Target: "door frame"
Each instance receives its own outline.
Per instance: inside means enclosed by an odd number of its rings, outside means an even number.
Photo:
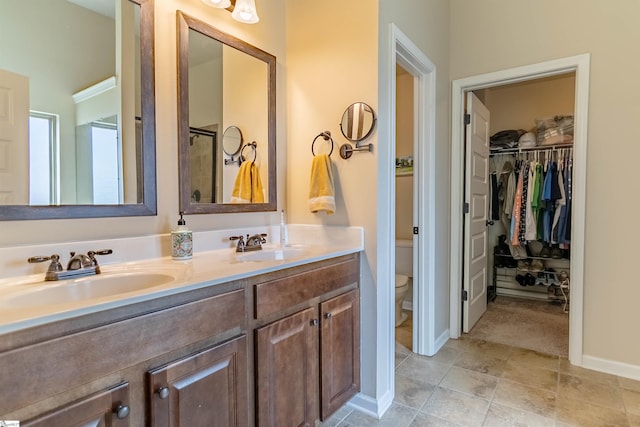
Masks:
[[[435,195],[436,181],[435,177],[436,67],[422,51],[405,35],[395,26],[391,26],[392,46],[391,54],[393,73],[391,107],[393,143],[388,145],[392,151],[387,168],[391,170],[392,182],[390,195],[394,209],[391,229],[395,223],[395,161],[395,130],[396,96],[395,68],[398,63],[414,77],[414,159],[414,188],[413,195],[414,213],[413,224],[419,228],[419,233],[413,236],[413,267],[414,271],[413,292],[413,352],[430,356],[436,353],[435,320],[435,241],[424,237],[435,235]],[[387,258],[390,266],[395,266],[395,250]],[[390,269],[390,277],[387,283],[395,284],[395,269]],[[395,249],[395,229],[392,229],[391,245]],[[395,302],[395,288],[391,285],[392,298]],[[392,322],[396,321],[394,312]]]
[[[464,95],[468,91],[493,87],[567,73],[575,72],[575,93],[572,201],[572,228],[570,268],[571,272],[571,308],[569,314],[569,360],[573,365],[583,366],[583,329],[585,233],[587,145],[590,54],[579,55],[458,79],[452,81],[451,160],[451,195],[450,312],[450,338],[459,338],[461,331],[461,289],[463,265],[462,247],[464,235],[462,210],[464,201],[464,184],[463,180],[464,164]]]

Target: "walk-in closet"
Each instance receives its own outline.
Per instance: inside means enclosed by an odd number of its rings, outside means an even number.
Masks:
[[[490,112],[489,177],[487,231],[487,310],[469,332],[472,337],[513,345],[566,357],[568,352],[571,287],[570,255],[571,251],[571,220],[575,75],[571,73],[475,91],[475,95]],[[467,235],[466,242],[472,244]]]

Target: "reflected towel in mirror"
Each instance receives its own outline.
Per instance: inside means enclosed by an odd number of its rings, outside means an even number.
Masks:
[[[332,167],[330,157],[326,154],[319,154],[314,157],[312,162],[309,195],[309,207],[311,212],[314,213],[325,210],[327,214],[333,214],[335,211],[335,193],[332,172]]]
[[[258,168],[254,162],[247,161],[242,163],[239,169],[234,186],[231,199],[231,203],[264,203],[264,195]]]

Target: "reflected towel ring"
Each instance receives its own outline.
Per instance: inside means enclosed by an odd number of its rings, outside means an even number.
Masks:
[[[334,148],[334,142],[331,136],[331,135],[330,131],[324,131],[317,135],[313,140],[311,150],[314,157],[315,157],[314,146],[315,143],[318,138],[321,137],[326,141],[331,141],[331,149],[328,155],[331,156],[332,153]]]
[[[242,147],[240,151],[238,161],[239,159],[239,165],[240,165],[246,160],[243,156],[244,149],[248,147],[254,148],[253,149],[254,158],[252,161],[253,164],[256,161],[257,157],[257,151],[256,149],[257,145],[256,141],[253,141],[253,142],[246,144]]]

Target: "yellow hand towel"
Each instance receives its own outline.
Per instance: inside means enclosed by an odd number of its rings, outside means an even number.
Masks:
[[[231,203],[264,203],[264,195],[258,168],[254,162],[245,161],[240,166],[232,194]]]
[[[326,154],[315,155],[312,163],[309,196],[309,206],[312,213],[325,210],[327,214],[333,214],[335,211],[335,194],[332,172],[332,167],[330,157]]]

